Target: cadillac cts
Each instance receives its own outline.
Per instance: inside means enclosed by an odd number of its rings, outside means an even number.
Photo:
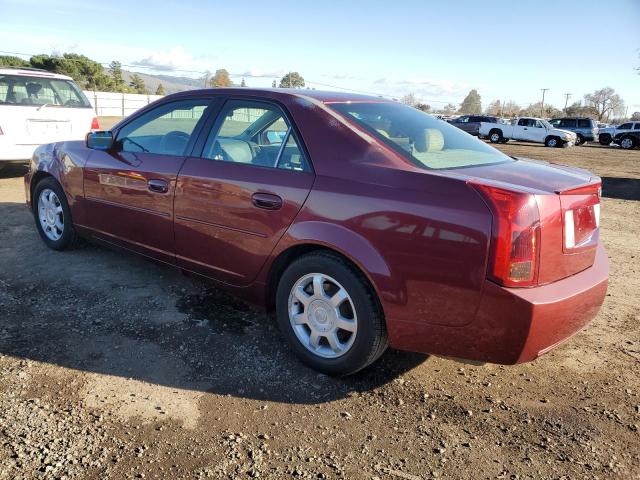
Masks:
[[[42,240],[55,251],[71,248],[83,237],[117,246],[214,280],[251,301],[275,309],[277,321],[292,350],[309,365],[328,374],[344,375],[356,372],[376,360],[388,347],[508,365],[533,360],[584,327],[596,314],[605,297],[609,263],[599,238],[600,179],[583,170],[511,158],[448,124],[412,108],[378,98],[315,91],[255,90],[245,88],[192,91],[164,97],[116,125],[112,131],[88,133],[86,140],[43,145],[36,151],[25,179],[26,195]]]

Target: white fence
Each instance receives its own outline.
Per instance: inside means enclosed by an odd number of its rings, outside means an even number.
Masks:
[[[122,117],[127,116],[163,96],[159,95],[152,95],[106,92],[105,92],[83,91],[92,106],[97,116],[115,116]]]

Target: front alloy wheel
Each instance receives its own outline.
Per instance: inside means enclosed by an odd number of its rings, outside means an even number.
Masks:
[[[38,207],[37,205],[38,217],[42,230],[45,236],[54,242],[59,241],[64,232],[64,214],[62,205],[60,200],[54,191],[48,188],[44,188],[40,193],[38,197]]]
[[[623,149],[631,149],[635,146],[634,145],[633,139],[632,139],[628,137],[624,137],[620,142],[620,147]]]

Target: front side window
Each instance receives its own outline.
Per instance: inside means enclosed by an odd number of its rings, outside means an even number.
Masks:
[[[490,146],[455,127],[439,120],[414,108],[402,104],[389,102],[369,103],[353,102],[349,103],[331,103],[327,105],[349,120],[355,122],[380,140],[401,153],[416,165],[428,169],[443,169],[483,165],[514,161],[507,156]]]
[[[181,156],[186,155],[186,149],[195,128],[210,102],[209,100],[199,99],[197,100],[185,100],[167,103],[147,112],[124,126],[118,133],[116,141],[117,146],[120,151],[138,153],[149,153]]]
[[[215,160],[266,167],[300,171],[309,171],[310,167],[303,153],[290,122],[279,107],[268,102],[231,100],[225,104],[203,150],[202,157]]]
[[[632,129],[632,123],[626,123],[621,125],[617,128],[621,130]]]
[[[90,103],[76,84],[69,80],[19,75],[0,75],[0,104],[30,106],[40,106],[44,105],[58,107],[92,108]]]

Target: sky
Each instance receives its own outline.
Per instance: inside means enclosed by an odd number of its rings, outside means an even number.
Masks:
[[[258,1],[254,0],[161,2],[157,1],[0,0],[0,55],[10,51],[23,54],[76,52],[105,63],[116,60],[134,71],[201,77],[205,71],[226,68],[238,84],[243,76],[248,86],[265,87],[288,71],[299,71],[310,87],[326,90],[350,89],[399,98],[410,92],[436,109],[449,102],[459,104],[471,88],[479,90],[484,106],[496,99],[527,105],[541,100],[541,88],[549,88],[544,100],[562,109],[566,93],[571,93],[570,103],[599,88],[610,86],[623,97],[630,112],[640,111],[640,27],[640,0],[505,0],[394,0],[296,0]]]

